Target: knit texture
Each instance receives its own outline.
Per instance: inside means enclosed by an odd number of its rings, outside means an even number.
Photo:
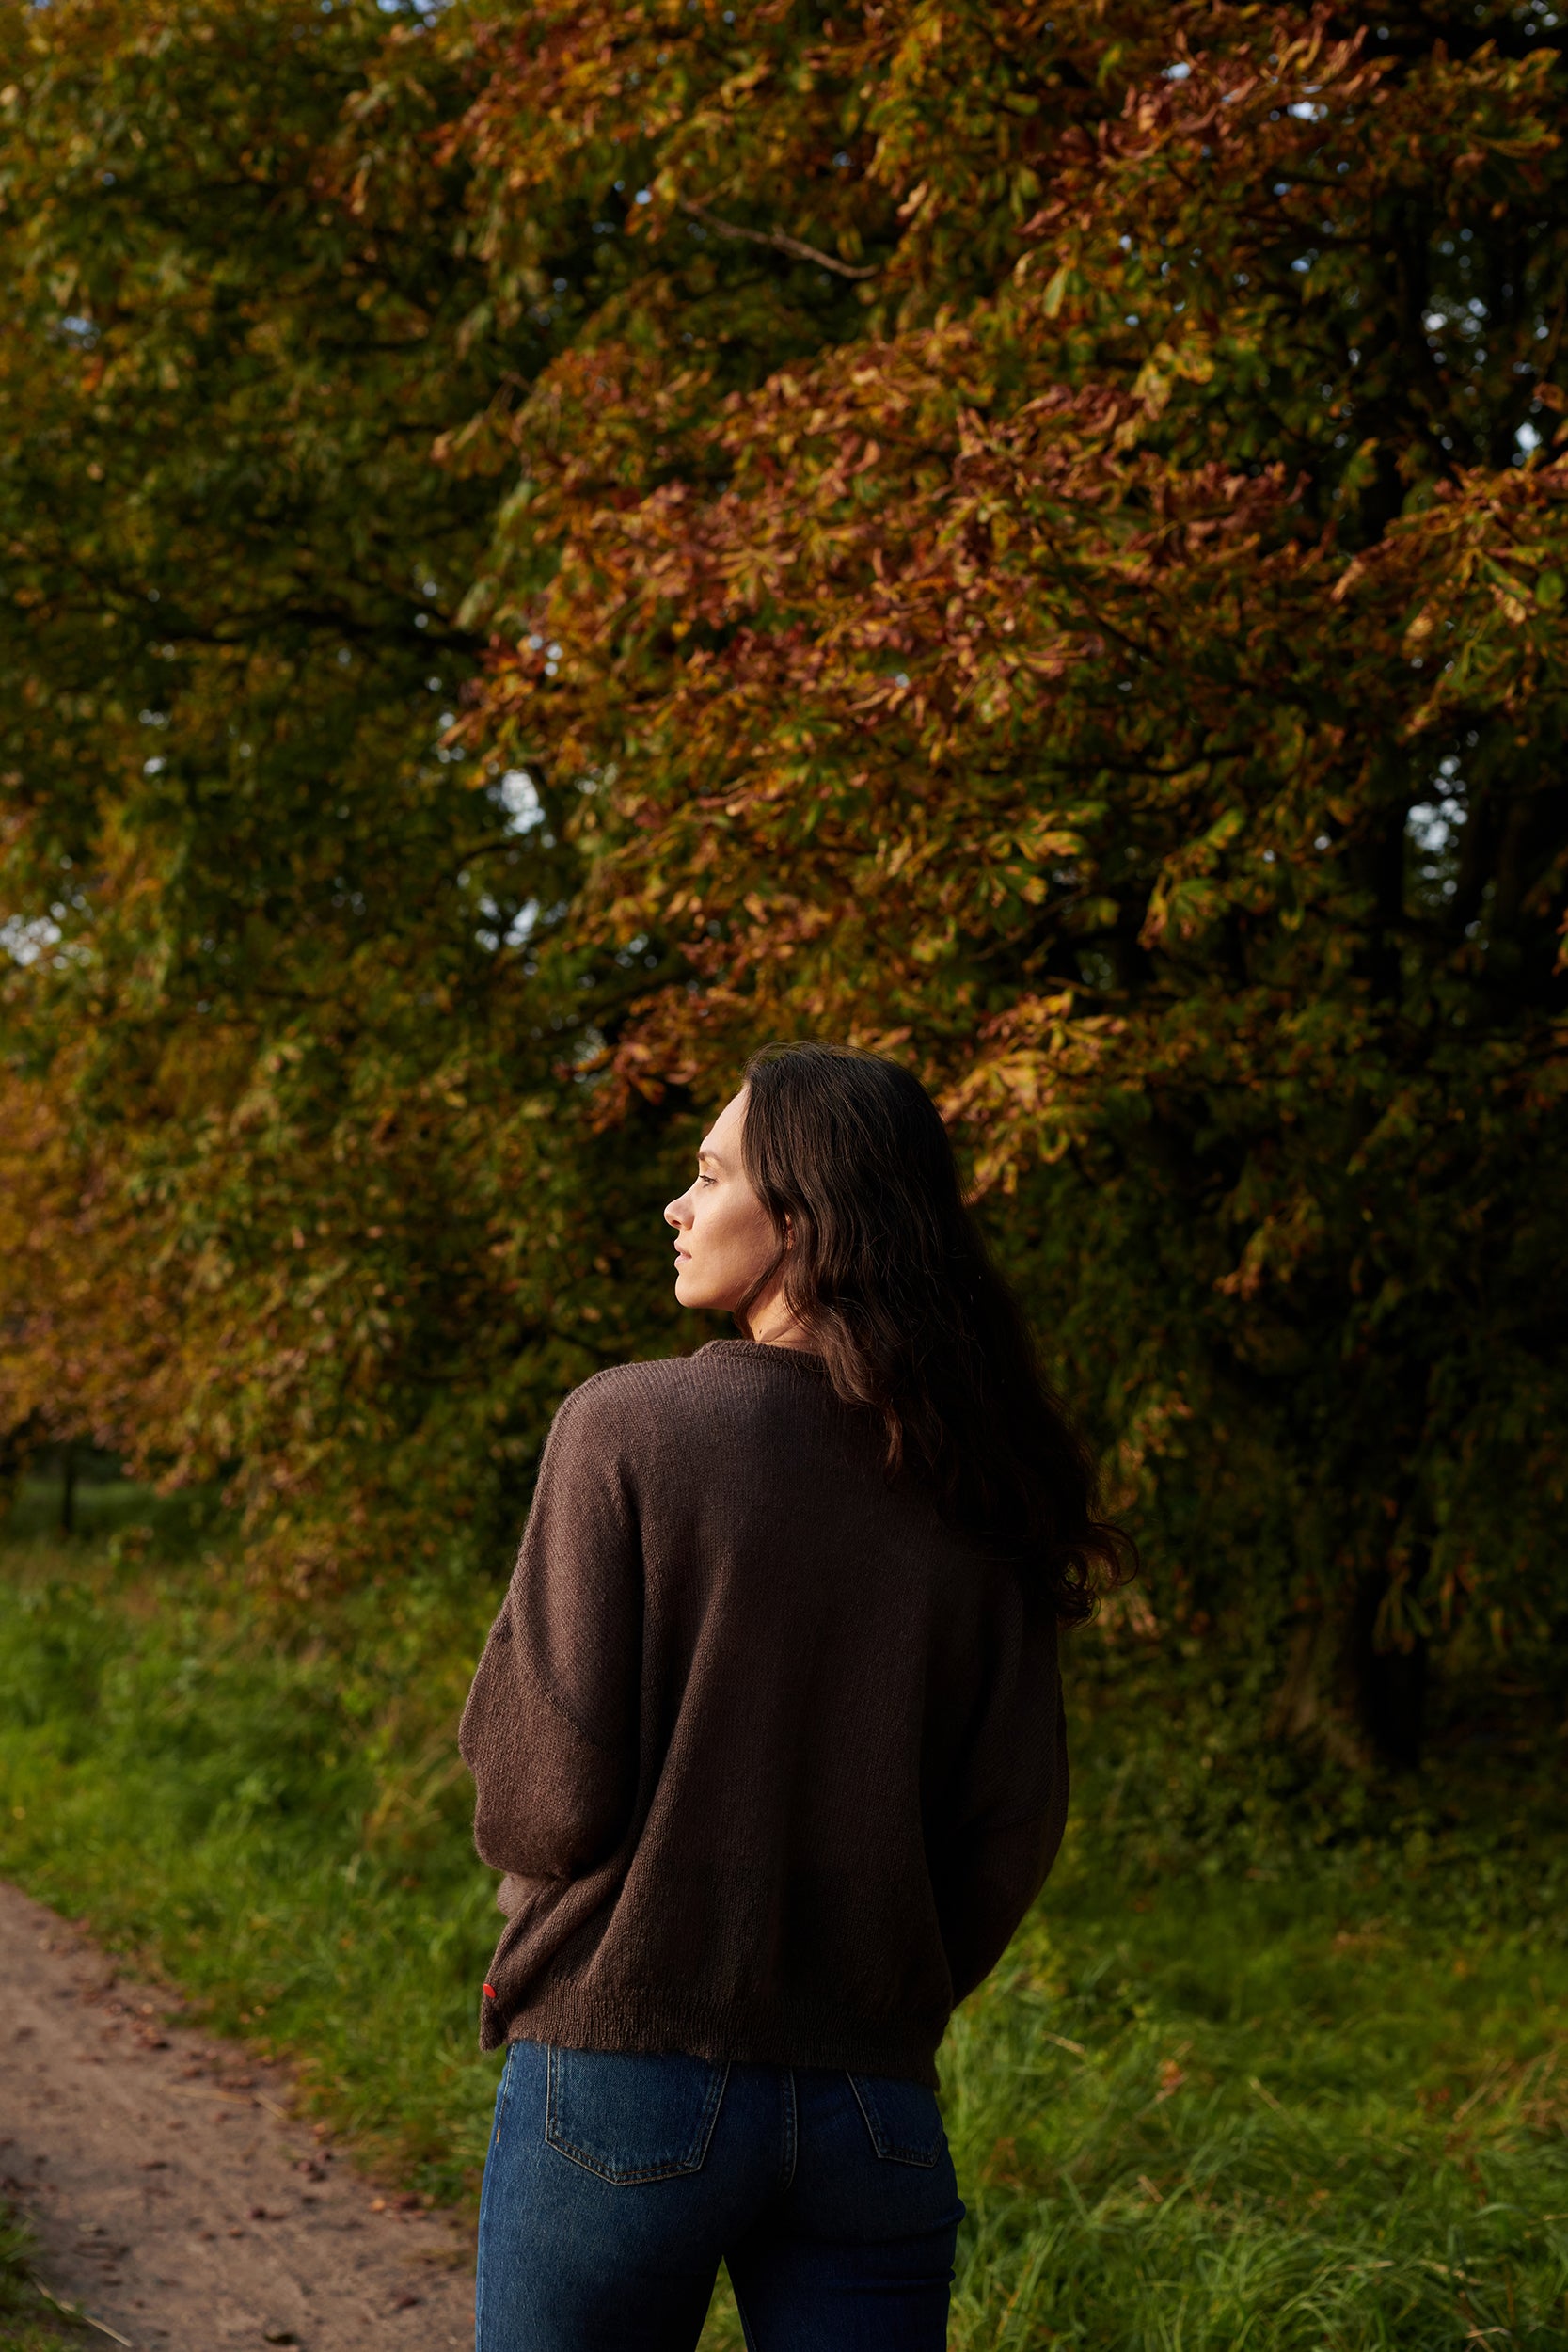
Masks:
[[[934,2057],[952,2007],[990,1970],[1045,1877],[1062,1836],[1068,1788],[1054,1616],[1013,1571],[946,1523],[916,1481],[886,1478],[878,1426],[836,1399],[818,1357],[731,1340],[685,1358],[602,1372],[565,1400],[551,1428],[514,1579],[478,1666],[459,1740],[477,1789],[476,1846],[504,1876],[499,1899],[509,1918],[490,1969],[481,2022],[483,2047],[524,2038],[591,2049],[655,2051],[935,2079]]]

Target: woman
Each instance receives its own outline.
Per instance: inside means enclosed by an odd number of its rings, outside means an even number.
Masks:
[[[1056,1628],[1089,1614],[1096,1578],[1116,1579],[1122,1538],[1097,1516],[1088,1462],[1041,1380],[1024,1324],[968,1218],[943,1125],[916,1079],[891,1062],[816,1043],[764,1051],[702,1145],[693,1185],[668,1208],[682,1306],[732,1311],[744,1334],[678,1359],[604,1371],[568,1397],[553,1423],[514,1580],[476,1675],[460,1740],[477,1787],[476,1840],[509,1917],[483,1993],[483,2043],[508,2049],[484,2176],[479,2243],[478,2352],[690,2352],[722,2259],[754,2352],[942,2352],[960,2204],[935,2098],[935,2055],[952,2008],[992,1968],[1054,1859],[1068,1803]]]

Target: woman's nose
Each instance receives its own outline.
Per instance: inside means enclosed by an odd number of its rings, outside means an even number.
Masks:
[[[680,1228],[689,1223],[689,1196],[684,1196],[668,1204],[663,1213],[663,1219],[673,1227]]]

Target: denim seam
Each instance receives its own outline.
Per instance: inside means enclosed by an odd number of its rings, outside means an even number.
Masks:
[[[490,2160],[498,2153],[504,2116],[510,2100],[516,2045],[511,2045],[502,2067],[490,2141],[486,2157],[486,2174],[488,2178]],[[483,2260],[484,2233],[481,2230],[475,2272],[475,2318],[476,2339],[482,2341],[485,2279],[485,2265]]]
[[[569,2161],[612,2185],[632,2185],[695,2173],[703,2168],[729,2073],[728,2060],[709,2087],[699,2124],[695,2156],[662,2161],[637,2170],[612,2170],[588,2152],[570,2145],[560,2134],[556,2104],[560,2051],[552,2045],[546,2055],[546,2110],[545,2135],[546,2144]]]
[[[782,2183],[783,2191],[787,2192],[792,2186],[797,2166],[799,2148],[799,2121],[798,2091],[794,2069],[784,2069],[784,2160]]]

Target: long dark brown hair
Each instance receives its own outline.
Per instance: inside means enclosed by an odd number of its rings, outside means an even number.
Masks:
[[[911,1474],[929,1483],[945,1513],[1042,1581],[1063,1623],[1088,1619],[1101,1592],[1123,1581],[1137,1565],[1132,1539],[1101,1515],[1095,1464],[1044,1375],[1023,1311],[997,1271],[964,1201],[952,1147],[935,1104],[911,1072],[879,1057],[820,1041],[765,1047],[747,1065],[742,1152],[745,1172],[780,1236],[785,1305],[810,1333],[840,1398],[880,1418],[890,1475]]]

